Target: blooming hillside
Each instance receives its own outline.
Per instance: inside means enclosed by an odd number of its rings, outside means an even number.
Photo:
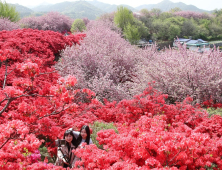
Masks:
[[[77,131],[81,126],[86,124],[91,125],[95,122],[113,123],[118,132],[112,129],[98,131],[97,138],[99,144],[103,145],[103,149],[99,149],[93,144],[73,151],[81,160],[75,163],[75,169],[105,169],[116,170],[133,169],[137,170],[154,169],[182,170],[197,169],[201,170],[208,169],[222,169],[222,117],[216,115],[209,117],[208,113],[202,109],[200,104],[194,105],[193,99],[187,96],[188,92],[198,93],[196,100],[202,101],[211,99],[217,101],[221,99],[220,62],[221,52],[215,50],[209,53],[199,54],[189,52],[182,47],[178,51],[169,50],[164,53],[157,52],[155,48],[142,50],[132,46],[120,37],[118,31],[114,32],[107,29],[114,28],[113,25],[103,25],[89,22],[86,34],[80,34],[65,36],[57,32],[25,29],[0,32],[0,150],[0,169],[8,170],[15,169],[39,170],[48,169],[63,169],[48,162],[46,158],[42,163],[38,149],[44,146],[53,159],[56,154],[55,139],[62,138],[64,131],[71,127],[75,127]],[[184,82],[184,86],[179,86],[181,91],[175,90],[180,82]],[[55,55],[61,56],[57,64],[55,60]],[[54,68],[55,63],[58,70]]]

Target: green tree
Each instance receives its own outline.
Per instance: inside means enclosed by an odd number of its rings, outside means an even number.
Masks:
[[[158,16],[162,13],[161,9],[155,8],[154,8],[149,12],[153,13],[156,17],[160,17]]]
[[[152,34],[155,30],[153,28],[153,24],[154,18],[151,13],[151,11],[150,13],[147,9],[143,9],[140,11],[141,15],[139,18],[139,19],[149,31],[149,34]]]
[[[181,32],[181,30],[179,26],[178,25],[170,24],[168,34],[168,39],[170,40],[174,40],[174,37],[175,39],[178,35],[178,38]]]
[[[138,29],[135,25],[131,25],[129,22],[128,25],[125,27],[124,32],[125,38],[132,44],[137,44],[140,39],[141,35],[139,33]]]
[[[177,25],[181,27],[182,27],[183,24],[185,20],[185,18],[179,16],[176,16],[169,18],[165,21],[168,21],[175,25]]]
[[[218,26],[219,24],[222,28],[222,15],[221,14],[217,14],[215,18],[216,19],[214,19]],[[221,9],[221,11],[222,11],[222,10]]]
[[[153,22],[154,28],[156,30],[154,34],[154,37],[161,40],[172,40],[176,37],[180,35],[181,31],[181,29],[179,25],[174,24],[171,22],[167,20],[164,21],[159,19]]]
[[[170,8],[172,9],[168,12],[173,12],[171,13],[182,11],[179,7],[174,7],[176,8]]]
[[[197,22],[200,23],[197,25],[202,25],[203,26],[207,29],[209,30],[209,26],[212,24],[212,20],[206,19],[201,19]]]
[[[133,25],[137,27],[138,31],[140,34],[141,38],[143,38],[148,39],[150,36],[148,28],[146,27],[144,23],[139,20],[135,18],[134,21]]]
[[[153,35],[155,38],[156,39],[167,40],[168,29],[169,25],[162,21],[163,20],[157,19],[153,21]]]
[[[212,23],[209,27],[211,37],[214,39],[218,39],[216,38],[214,37],[216,37],[221,34],[222,34],[222,27],[221,26],[214,23]]]
[[[173,17],[173,14],[168,12],[162,12],[164,13],[160,13],[160,16],[159,14],[158,19],[165,20],[169,18]]]
[[[182,36],[188,37],[191,36],[195,36],[197,34],[196,30],[197,32],[197,28],[193,20],[191,19],[184,21],[181,31]]]
[[[204,40],[208,40],[209,32],[209,30],[205,27],[203,25],[199,25],[198,27],[197,25],[197,38],[200,38]]]
[[[118,27],[122,29],[123,32],[124,30],[130,22],[130,24],[133,24],[134,19],[133,14],[128,8],[121,6],[117,8],[117,12],[115,14],[114,18],[114,22]]]
[[[10,21],[15,22],[19,20],[20,19],[20,15],[19,12],[16,11],[15,7],[12,6],[5,2],[0,1],[0,17],[4,18],[8,18]]]
[[[86,29],[86,27],[84,21],[81,19],[76,19],[73,23],[71,27],[71,32],[81,32]]]
[[[146,15],[146,16],[150,15],[150,14],[149,10],[145,9],[141,9],[140,12],[142,15]]]
[[[217,17],[222,15],[222,9],[215,9],[213,12],[214,16],[215,14],[216,16]]]

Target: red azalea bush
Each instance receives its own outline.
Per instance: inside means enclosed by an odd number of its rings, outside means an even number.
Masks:
[[[53,67],[55,56],[61,50],[67,46],[76,45],[85,35],[83,34],[64,36],[62,34],[51,31],[43,31],[28,29],[22,29],[24,30],[2,31],[0,33],[0,47],[1,75],[0,82],[1,86],[0,91],[0,120],[1,124],[0,141],[0,152],[1,168],[6,169],[19,169],[28,168],[29,166],[33,167],[32,164],[39,161],[39,153],[36,151],[42,143],[45,138],[52,141],[63,135],[62,129],[67,127],[63,127],[59,120],[65,113],[69,114],[73,112],[77,106],[73,101],[74,93],[68,89],[75,85],[77,80],[71,75],[61,79],[59,75]],[[53,142],[46,146],[54,146]]]
[[[186,99],[183,103],[179,103],[176,105],[166,105],[163,99],[168,96],[159,93],[150,87],[142,94],[136,97],[131,101],[125,101],[124,105],[120,103],[112,108],[107,107],[109,104],[95,112],[98,117],[111,114],[114,116],[110,120],[115,122],[119,133],[117,135],[113,129],[97,132],[99,144],[103,144],[105,150],[101,150],[92,145],[76,150],[75,154],[80,157],[82,161],[76,163],[76,166],[83,165],[88,169],[122,169],[130,167],[132,169],[205,169],[208,167],[216,167],[213,169],[222,169],[222,151],[221,153],[222,145],[221,131],[222,123],[222,118],[218,116],[208,118],[208,114],[204,111],[197,107],[190,105],[191,99]]]
[[[42,30],[50,30],[61,33],[65,31],[70,31],[72,23],[73,23],[73,19],[69,18],[69,17],[64,15],[57,12],[50,12],[42,16],[37,16],[39,17],[34,16],[23,18],[17,23],[23,28],[28,28]]]
[[[78,43],[80,39],[81,39],[86,35],[82,34],[63,36],[62,34],[51,31],[43,31],[28,29],[21,29],[23,30],[4,31],[0,32],[0,49],[2,54],[5,53],[5,55],[0,55],[6,57],[7,57],[8,61],[10,64],[14,64],[16,62],[22,62],[24,61],[28,58],[35,58],[35,63],[39,64],[44,70],[44,66],[49,65],[47,66],[52,66],[55,62],[55,55],[59,54],[61,49],[62,50],[67,46],[71,46],[74,44]],[[3,73],[2,70],[1,73]]]
[[[26,123],[20,120],[15,120],[9,121],[9,120],[6,122],[1,124],[0,126],[1,130],[0,135],[0,146],[1,144],[0,151],[0,160],[1,168],[10,169],[21,169],[26,166],[29,162],[33,162],[32,155],[33,152],[34,154],[41,144],[41,142],[37,139],[35,135],[30,133],[30,130]]]
[[[201,105],[202,105],[202,107],[208,108],[212,107],[213,108],[222,108],[222,103],[217,103],[217,100],[216,102],[212,100],[214,99],[210,98],[210,100],[208,100],[204,101]]]
[[[0,31],[6,30],[9,31],[16,29],[20,29],[19,25],[15,23],[10,21],[9,19],[5,18],[0,18]]]

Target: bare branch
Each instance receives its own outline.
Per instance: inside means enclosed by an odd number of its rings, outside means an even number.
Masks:
[[[47,97],[45,98],[50,97],[55,97],[53,96],[46,96],[35,94],[25,94],[12,98],[15,99],[22,97],[28,97],[33,96],[31,97],[35,96],[42,97]]]
[[[16,69],[15,67],[14,69],[10,71],[7,75],[8,75]]]
[[[1,150],[4,146],[4,145],[12,138],[8,138],[2,145],[0,148]]]
[[[7,140],[1,145],[0,149],[2,149],[7,142],[9,142],[9,140],[18,138],[19,136],[20,135],[15,132],[13,132]]]
[[[39,118],[39,120],[45,117],[46,117],[59,114],[63,111],[64,111],[70,108],[70,106],[64,109],[64,104],[62,110],[57,112],[55,111],[53,111],[53,112],[49,114]]]
[[[5,76],[3,84],[3,90],[5,87],[7,76],[7,59],[5,62],[6,69],[5,72]]]
[[[0,104],[7,100],[8,100],[10,99],[7,98],[3,99],[0,103]]]
[[[40,73],[37,75],[36,76],[47,74],[55,73],[57,71],[52,71],[52,72]]]
[[[24,94],[16,97],[8,98],[3,99],[0,103],[0,104],[7,100],[9,101],[7,103],[2,110],[0,112],[0,117],[1,115],[7,108],[12,101],[21,97],[28,97],[32,96],[45,97],[55,97],[53,96],[45,96],[36,94],[32,94],[28,95],[29,94]]]
[[[3,113],[12,101],[10,98],[4,108],[0,111],[0,115]]]
[[[180,150],[169,162],[169,163],[173,161],[178,155],[181,151],[181,148]]]

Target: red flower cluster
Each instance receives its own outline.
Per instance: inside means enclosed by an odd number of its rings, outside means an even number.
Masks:
[[[76,104],[72,102],[74,94],[68,89],[76,84],[77,80],[73,76],[69,76],[62,82],[58,81],[60,77],[56,70],[52,67],[55,62],[55,56],[63,49],[67,46],[70,46],[80,42],[78,41],[86,35],[82,34],[67,36],[51,31],[41,31],[29,29],[22,29],[24,30],[4,31],[0,32],[0,112],[0,165],[1,165],[0,169],[33,169],[33,163],[38,162],[40,154],[36,151],[42,143],[42,139],[47,138],[52,141],[63,134],[63,127],[59,119],[65,113],[69,114],[75,110]],[[53,141],[50,146],[54,145]]]
[[[116,134],[114,130],[105,130],[97,133],[98,137],[97,138],[100,144],[103,144],[105,150],[97,149],[94,145],[79,149],[74,152],[83,160],[75,165],[80,165],[82,164],[89,169],[124,169],[128,167],[132,169],[178,169],[182,170],[191,169],[203,169],[215,165],[215,169],[222,169],[222,140],[221,136],[222,120],[221,116],[216,116],[209,118],[207,113],[199,107],[194,107],[190,105],[191,99],[187,98],[183,103],[179,103],[175,105],[165,105],[164,98],[168,96],[159,93],[150,87],[144,93],[129,101],[123,101],[116,105],[108,103],[106,105],[96,109],[94,113],[99,118],[101,118],[105,121],[114,121],[118,128],[119,134]]]
[[[204,101],[202,104],[202,106],[207,108],[211,107],[216,108],[222,108],[222,104],[220,103],[215,103],[211,98],[210,100]]]

